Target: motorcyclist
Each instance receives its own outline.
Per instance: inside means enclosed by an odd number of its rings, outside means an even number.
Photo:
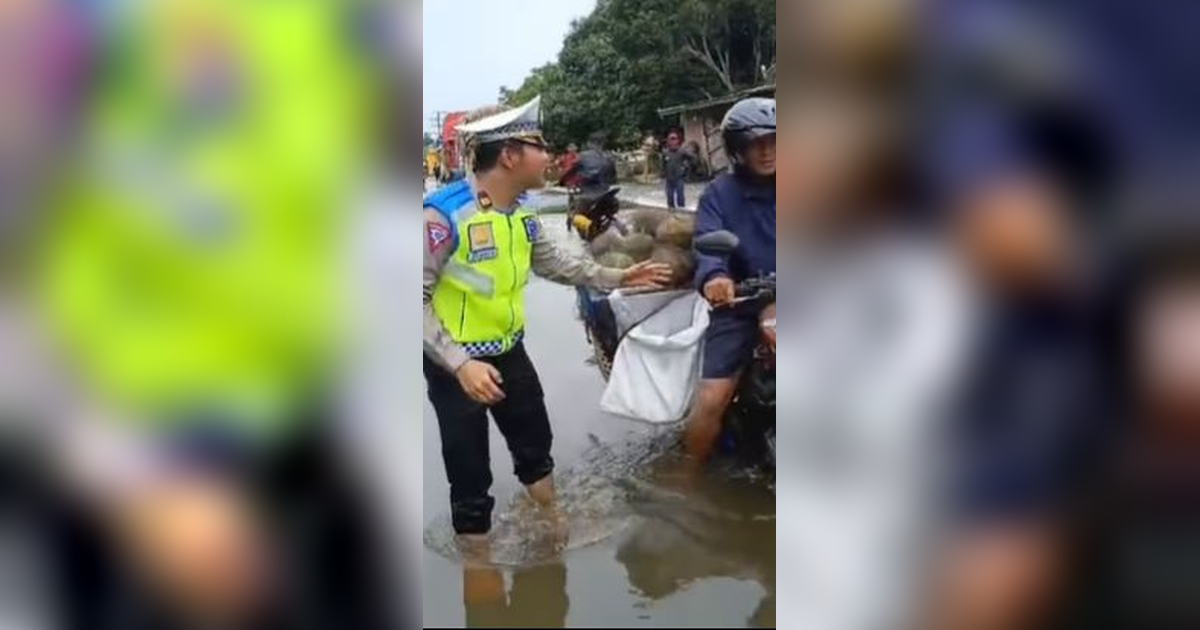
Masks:
[[[715,308],[705,341],[701,382],[695,403],[686,423],[685,445],[691,464],[700,465],[708,458],[721,431],[723,414],[733,397],[741,371],[747,365],[759,337],[761,304],[735,305],[735,286],[738,281],[761,274],[774,272],[776,268],[776,195],[775,180],[776,100],[764,98],[751,98],[736,103],[726,115],[721,126],[724,144],[733,169],[710,184],[701,198],[697,213],[696,236],[722,229],[732,232],[741,240],[738,249],[728,261],[697,253],[696,286]]]
[[[598,195],[606,191],[615,184],[617,177],[615,160],[605,147],[605,134],[601,132],[595,132],[590,136],[588,148],[579,154],[576,162],[562,176],[561,180],[575,182],[577,186],[585,197]]]
[[[591,134],[587,150],[575,155],[559,181],[573,190],[569,201],[568,226],[573,226],[582,234],[597,234],[607,229],[607,223],[614,222],[624,232],[624,227],[615,219],[616,201],[614,185],[617,179],[615,160],[605,149],[605,136],[601,131]],[[604,225],[597,225],[595,219],[605,215]]]

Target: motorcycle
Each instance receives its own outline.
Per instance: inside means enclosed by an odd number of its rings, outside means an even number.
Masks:
[[[776,458],[775,406],[775,320],[773,312],[776,294],[776,276],[772,273],[744,280],[735,286],[736,304],[755,304],[765,316],[760,317],[760,337],[751,362],[741,377],[734,399],[727,410],[723,431],[719,439],[720,452],[745,462],[773,472]],[[610,378],[613,358],[622,338],[607,294],[590,288],[579,287],[577,305],[589,343],[593,349],[595,363],[606,381]],[[601,206],[598,210],[594,204],[580,207],[568,213],[568,224],[580,237],[589,242],[616,222],[616,208]],[[694,249],[701,254],[727,259],[738,248],[738,237],[728,231],[717,231],[695,238]]]
[[[589,243],[614,226],[619,230],[625,231],[618,218],[620,203],[618,197],[621,187],[611,187],[602,191],[591,191],[579,188],[568,189],[568,198],[567,227],[568,231],[574,230],[580,238]]]

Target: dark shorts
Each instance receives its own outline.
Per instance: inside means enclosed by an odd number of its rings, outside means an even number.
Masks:
[[[490,530],[494,499],[489,493],[493,480],[490,463],[488,416],[490,412],[506,442],[513,460],[515,474],[522,484],[529,485],[552,473],[554,464],[551,454],[552,434],[539,377],[522,343],[503,355],[481,359],[497,368],[503,379],[502,389],[506,396],[499,404],[489,407],[468,398],[455,376],[425,357],[424,368],[430,400],[437,415],[442,447],[443,460],[450,485],[452,521],[458,534],[481,534]]]
[[[721,379],[734,378],[749,362],[760,336],[758,314],[752,311],[714,309],[711,314],[711,321],[705,337],[702,365],[702,379]]]

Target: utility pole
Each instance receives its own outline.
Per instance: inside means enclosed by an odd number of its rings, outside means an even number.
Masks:
[[[433,137],[437,139],[440,144],[445,140],[442,137],[443,122],[447,112],[441,111],[434,112],[434,114],[430,122],[432,122],[434,126],[433,133]]]

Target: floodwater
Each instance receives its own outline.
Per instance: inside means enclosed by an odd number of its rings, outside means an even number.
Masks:
[[[493,425],[490,445],[497,503],[493,539],[506,595],[464,604],[464,572],[454,547],[448,519],[448,486],[441,460],[436,418],[427,400],[423,412],[423,508],[425,531],[422,570],[422,613],[425,627],[544,627],[615,626],[774,627],[775,496],[765,481],[719,471],[684,491],[665,472],[676,455],[677,427],[652,427],[602,413],[598,406],[604,384],[596,367],[588,362],[591,352],[574,308],[575,290],[535,278],[527,288],[527,348],[540,373],[555,435],[554,451],[561,502],[567,521],[566,549],[537,516],[526,513],[504,442]],[[576,246],[566,234],[564,222],[552,215],[545,220],[546,229],[567,246]]]

